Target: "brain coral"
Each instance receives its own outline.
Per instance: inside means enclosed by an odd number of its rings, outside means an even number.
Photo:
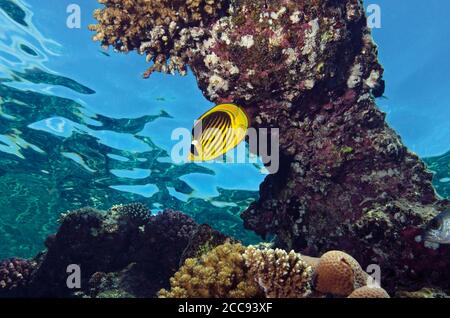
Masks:
[[[159,298],[245,298],[254,297],[258,295],[260,291],[254,280],[247,276],[243,255],[245,248],[239,244],[231,244],[227,243],[217,247],[210,252],[202,256],[198,259],[191,258],[186,260],[184,264],[171,280],[171,291],[163,290],[159,292]]]
[[[94,39],[101,42],[103,46],[111,46],[118,51],[127,52],[135,50],[139,53],[146,56],[148,61],[154,61],[153,65],[144,76],[148,77],[153,71],[168,72],[173,73],[177,71],[184,75],[186,69],[187,49],[204,38],[203,26],[208,24],[222,16],[228,7],[228,1],[218,0],[156,0],[152,1],[142,0],[99,0],[105,7],[94,12],[94,17],[98,20],[98,24],[89,26],[91,30],[96,31]]]
[[[363,286],[353,291],[348,297],[349,298],[390,298],[389,294],[383,289],[381,288],[375,287]]]
[[[357,261],[349,255],[340,251],[331,251],[324,254],[320,259],[315,271],[315,289],[322,293],[343,296],[348,296],[356,289],[366,285],[367,276]]]
[[[312,268],[303,261],[301,256],[293,251],[289,253],[280,249],[268,249],[260,250],[250,246],[245,251],[244,255],[245,263],[248,269],[249,273],[263,290],[267,298],[300,298],[305,297],[311,292],[310,283],[312,276]]]

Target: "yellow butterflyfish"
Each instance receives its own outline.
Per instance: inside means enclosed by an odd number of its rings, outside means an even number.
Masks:
[[[191,161],[210,161],[218,158],[237,146],[244,140],[250,123],[247,115],[242,108],[234,104],[221,104],[216,106],[204,114],[196,121],[192,131],[192,141],[190,154],[188,159]]]

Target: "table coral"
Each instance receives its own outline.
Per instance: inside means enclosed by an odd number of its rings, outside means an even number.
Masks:
[[[106,7],[96,13],[99,23],[92,28],[97,31],[96,39],[121,51],[141,50],[149,42],[150,59],[155,61],[153,69],[162,71],[179,70],[184,74],[185,64],[190,66],[205,97],[215,103],[234,102],[246,109],[254,128],[279,128],[279,170],[265,179],[260,189],[260,198],[242,214],[246,227],[263,236],[275,233],[278,247],[314,256],[333,249],[346,250],[364,265],[377,264],[382,268],[382,278],[389,293],[399,288],[416,289],[432,285],[450,290],[448,247],[441,247],[438,252],[424,249],[416,240],[426,223],[450,203],[438,199],[432,186],[432,176],[421,160],[404,146],[400,137],[385,123],[385,115],[376,106],[375,99],[384,93],[383,69],[378,60],[378,51],[367,25],[362,0],[310,0],[304,1],[282,0],[243,0],[226,2],[222,7],[194,22],[191,28],[176,20],[179,29],[172,34],[165,32],[171,21],[157,22],[167,9],[163,1],[149,11],[149,2],[135,1],[102,1]],[[183,9],[186,5],[177,3],[174,9]],[[168,59],[177,66],[165,66]]]
[[[267,249],[261,250],[251,246],[245,250],[244,257],[245,263],[248,270],[249,274],[259,286],[263,289],[264,293],[267,298],[305,298],[310,294],[311,288],[312,268],[303,260],[301,255],[293,251],[289,252],[279,249]]]

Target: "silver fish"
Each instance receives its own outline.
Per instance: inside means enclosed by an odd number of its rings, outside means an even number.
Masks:
[[[444,244],[450,244],[450,207],[449,207],[437,216],[430,221],[426,228],[424,237],[424,241],[433,243]]]

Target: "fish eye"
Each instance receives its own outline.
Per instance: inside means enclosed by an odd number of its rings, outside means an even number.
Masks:
[[[442,222],[438,219],[433,219],[430,223],[430,228],[434,230],[436,230],[440,229],[440,228],[442,224]]]
[[[197,149],[197,147],[196,149],[194,142],[193,144],[192,142],[190,151],[192,155],[197,156],[199,155]]]

